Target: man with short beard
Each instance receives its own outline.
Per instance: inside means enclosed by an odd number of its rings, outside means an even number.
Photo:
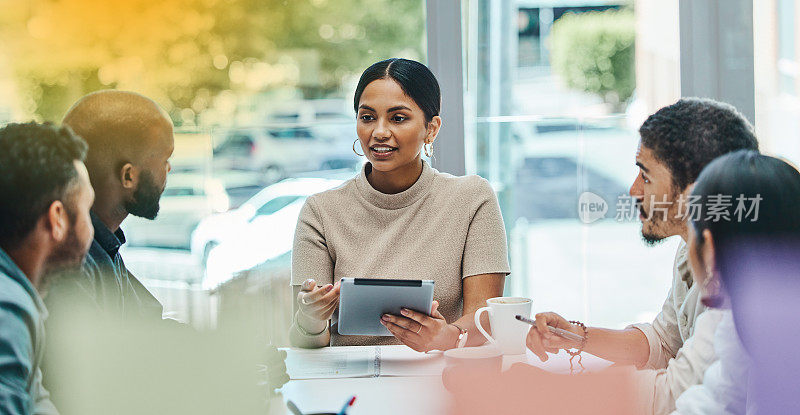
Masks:
[[[64,275],[51,288],[45,300],[54,317],[47,322],[48,348],[43,380],[52,393],[52,399],[64,414],[135,414],[168,412],[183,413],[209,413],[190,409],[204,407],[206,411],[230,403],[214,394],[229,387],[228,396],[246,406],[244,401],[253,398],[250,390],[258,387],[254,369],[257,363],[265,364],[268,369],[264,379],[273,390],[287,381],[284,362],[285,353],[264,345],[254,350],[253,331],[248,326],[230,335],[233,330],[199,333],[184,325],[162,317],[162,305],[125,266],[119,251],[126,238],[119,226],[129,214],[155,220],[170,167],[169,159],[174,149],[173,126],[167,115],[153,100],[132,92],[105,90],[82,97],[65,115],[63,122],[88,142],[86,166],[97,197],[91,208],[91,222],[94,227],[94,239],[81,272]],[[255,396],[258,404],[263,404],[263,394]]]
[[[86,166],[96,197],[91,207],[90,220],[94,230],[94,237],[83,265],[77,271],[60,273],[49,289],[44,301],[51,313],[46,325],[48,336],[48,350],[43,363],[44,385],[50,390],[52,401],[64,412],[71,412],[66,400],[87,386],[64,378],[64,372],[81,373],[83,367],[66,367],[65,350],[77,354],[87,347],[80,344],[85,336],[75,333],[80,323],[96,344],[106,344],[119,333],[108,332],[107,328],[147,322],[160,325],[167,324],[178,326],[173,320],[162,319],[163,306],[126,267],[119,250],[126,240],[120,225],[129,214],[155,220],[170,167],[168,160],[173,152],[173,126],[167,114],[152,100],[136,93],[111,90],[104,90],[85,95],[69,109],[62,123],[85,140],[88,147]]]
[[[682,240],[675,259],[672,286],[660,313],[652,323],[635,324],[623,330],[615,330],[592,327],[584,328],[568,321],[556,313],[541,313],[536,315],[536,326],[530,329],[527,339],[527,346],[544,361],[548,353],[556,353],[561,349],[575,348],[619,364],[631,364],[642,370],[637,372],[637,413],[669,414],[674,408],[677,397],[690,386],[701,382],[704,371],[716,358],[712,343],[713,336],[720,314],[704,313],[707,307],[700,302],[701,287],[695,284],[687,259],[686,243],[688,232],[686,217],[691,187],[703,168],[718,156],[742,149],[759,150],[751,124],[731,106],[710,100],[689,98],[661,109],[647,119],[639,130],[641,138],[635,161],[640,171],[629,191],[639,206],[643,240],[651,246],[671,236],[680,236]],[[550,334],[547,326],[562,328],[586,337],[584,345]]]
[[[44,321],[48,313],[39,293],[46,288],[45,276],[52,270],[77,266],[84,258],[93,236],[89,211],[94,195],[84,163],[86,144],[66,128],[32,123],[10,124],[0,129],[0,233],[0,413],[8,415],[25,414],[57,414],[43,386],[40,367],[44,348]]]
[[[155,220],[159,209],[159,201],[166,184],[167,174],[170,170],[169,159],[174,149],[173,126],[167,114],[152,100],[136,93],[112,90],[103,90],[86,95],[71,107],[62,122],[88,143],[86,166],[97,197],[91,210],[91,220],[96,234],[81,273],[62,277],[53,289],[53,295],[45,299],[49,307],[51,302],[77,301],[83,305],[94,304],[100,313],[115,318],[133,318],[162,319],[163,306],[127,268],[119,252],[126,239],[119,226],[129,214]]]

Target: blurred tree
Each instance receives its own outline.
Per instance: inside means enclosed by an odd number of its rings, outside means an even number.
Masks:
[[[215,96],[224,90],[241,88],[256,92],[276,87],[298,87],[305,97],[320,97],[337,90],[342,79],[361,70],[374,61],[399,54],[421,58],[424,29],[423,0],[260,0],[0,0],[0,49],[8,56],[27,111],[45,120],[59,120],[71,103],[85,93],[102,88],[122,88],[137,91],[152,97],[165,106],[178,122],[182,111],[201,112],[211,105]],[[314,75],[311,81],[300,76],[308,72]],[[307,67],[309,61],[316,67],[316,72]]]
[[[613,105],[618,110],[633,93],[635,86],[634,42],[635,38],[634,15],[628,8],[620,10],[608,10],[600,12],[568,13],[554,23],[552,31],[551,59],[554,72],[560,76],[569,87],[599,95],[604,101]]]

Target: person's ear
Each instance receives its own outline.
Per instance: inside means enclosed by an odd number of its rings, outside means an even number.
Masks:
[[[435,141],[440,130],[442,124],[442,120],[440,116],[434,116],[431,120],[427,125],[427,128],[425,142],[427,144],[431,144]]]
[[[701,249],[702,261],[706,269],[704,271],[706,274],[702,289],[704,292],[701,301],[705,306],[717,308],[725,307],[728,301],[724,291],[718,270],[718,265],[717,265],[713,235],[709,229],[705,229],[702,234],[703,244]]]
[[[138,181],[138,172],[131,162],[126,162],[121,168],[119,172],[120,176],[120,182],[123,188],[133,190],[135,189]]]
[[[58,242],[65,240],[69,230],[69,218],[64,205],[60,200],[55,200],[48,208],[45,219],[45,227],[48,231],[52,239]]]
[[[706,268],[706,272],[708,273],[707,278],[714,278],[717,274],[717,269],[714,239],[710,229],[703,229],[702,235],[703,243],[701,249],[702,262]]]

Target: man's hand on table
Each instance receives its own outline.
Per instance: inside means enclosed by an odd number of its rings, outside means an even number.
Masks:
[[[266,367],[266,384],[270,391],[280,388],[290,380],[287,371],[285,361],[287,354],[285,351],[279,350],[274,346],[270,345],[266,348],[265,359],[263,363]]]

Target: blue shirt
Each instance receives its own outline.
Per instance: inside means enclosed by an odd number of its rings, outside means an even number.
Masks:
[[[8,255],[0,248],[0,411],[3,415],[34,414],[57,414],[42,383],[42,377],[40,367],[43,355],[45,330],[44,321],[47,316],[47,310],[40,296],[30,281]]]

